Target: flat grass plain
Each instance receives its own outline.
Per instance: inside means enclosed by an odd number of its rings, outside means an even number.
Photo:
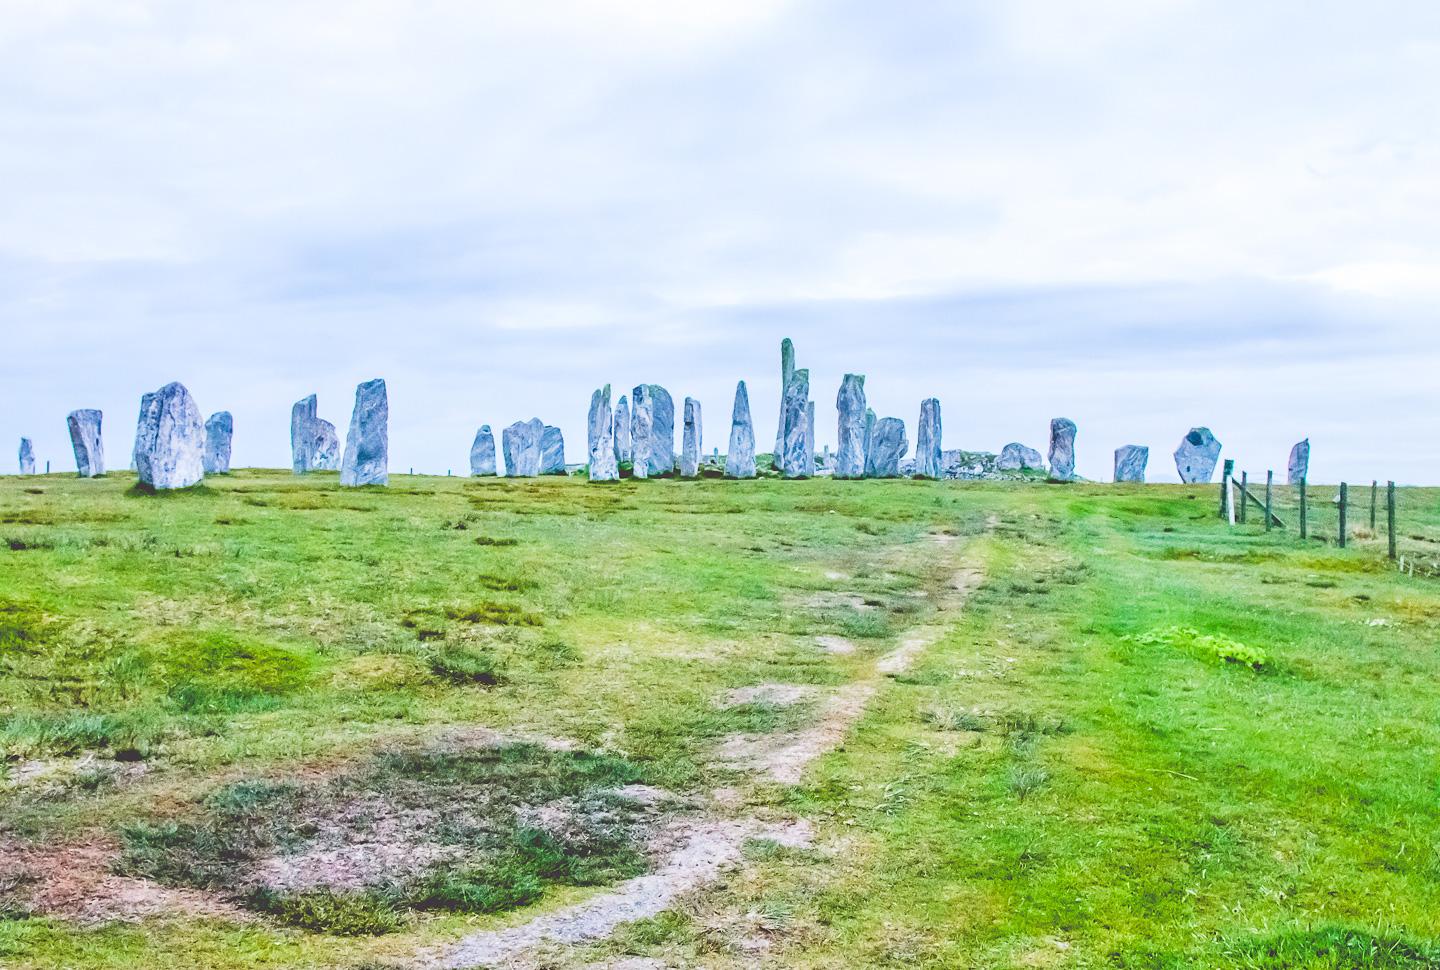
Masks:
[[[803,843],[753,837],[717,880],[604,937],[525,956],[541,966],[854,967],[1440,967],[1440,493],[1401,490],[1402,553],[1419,567],[1402,575],[1365,529],[1350,547],[1220,522],[1215,487],[924,482],[518,481],[396,476],[388,488],[342,489],[334,476],[242,470],[178,495],[139,495],[125,473],[87,482],[58,476],[0,479],[0,966],[17,968],[400,967],[431,965],[447,943],[593,899],[659,864],[668,819],[699,815],[804,823]],[[934,631],[909,665],[879,679],[841,735],[788,784],[718,754],[732,741],[799,735],[917,628]],[[1315,489],[1314,531],[1335,535],[1329,490]]]

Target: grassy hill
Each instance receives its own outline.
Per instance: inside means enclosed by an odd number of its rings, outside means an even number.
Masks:
[[[180,495],[138,496],[130,476],[0,478],[0,965],[17,968],[450,966],[492,951],[544,966],[582,966],[634,956],[661,966],[1440,967],[1440,578],[1440,492],[1401,491],[1402,551],[1417,571],[1400,575],[1365,529],[1350,548],[1218,521],[1215,488],[930,482],[514,481],[396,476],[388,489],[342,489],[334,476],[244,470]],[[566,946],[523,935],[572,913],[602,928]],[[627,891],[644,919],[603,926],[604,903]],[[1330,491],[1317,489],[1313,529],[1335,536]]]

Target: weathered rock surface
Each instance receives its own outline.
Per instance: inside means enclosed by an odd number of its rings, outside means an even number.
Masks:
[[[649,449],[649,474],[653,476],[673,474],[676,466],[675,443],[675,406],[669,393],[660,385],[652,384],[648,386],[651,405],[652,431]]]
[[[611,385],[607,385],[593,392],[587,421],[588,475],[590,481],[618,481],[619,473],[615,439],[615,422],[611,407]]]
[[[204,429],[203,469],[206,474],[228,474],[230,470],[233,435],[233,417],[229,411],[221,411],[210,416],[205,422]]]
[[[526,422],[516,422],[502,431],[502,449],[507,477],[534,477],[540,475],[541,463],[541,441],[544,430],[544,423],[536,417]]]
[[[725,477],[740,479],[754,478],[757,474],[755,452],[755,439],[746,383],[742,379],[737,385],[732,412],[732,424],[724,470]]]
[[[813,400],[808,400],[806,404],[804,445],[806,467],[809,474],[813,475],[816,471],[815,422],[815,404]]]
[[[388,485],[388,398],[386,385],[383,379],[374,379],[357,386],[354,408],[346,440],[341,469],[341,484],[347,486]]]
[[[1114,481],[1118,483],[1145,483],[1149,451],[1147,446],[1127,445],[1116,449],[1114,459]]]
[[[540,475],[566,475],[563,435],[560,428],[543,424],[541,438]]]
[[[867,477],[878,478],[898,478],[901,473],[900,465],[909,447],[906,436],[904,422],[899,418],[887,417],[876,421],[867,454]]]
[[[1070,482],[1075,479],[1074,465],[1075,461],[1074,446],[1077,428],[1074,422],[1066,418],[1057,418],[1052,420],[1050,428],[1049,462],[1050,466],[1049,478],[1053,481]]]
[[[20,440],[18,457],[19,461],[19,475],[33,475],[37,472],[32,440],[23,436]]]
[[[102,411],[93,409],[82,409],[71,412],[67,417],[67,424],[75,457],[79,477],[85,478],[103,475],[105,471],[102,434]]]
[[[333,424],[318,417],[318,404],[315,394],[296,402],[292,409],[291,432],[292,456],[292,468],[297,475],[322,470],[334,471],[340,469],[341,455],[337,431]]]
[[[1308,438],[1295,444],[1290,454],[1287,470],[1287,482],[1291,485],[1298,485],[1303,481],[1308,480],[1308,469],[1310,458],[1310,443]]]
[[[869,425],[867,418],[873,418],[873,412],[867,411],[863,375],[846,374],[842,380],[836,403],[838,414],[838,446],[833,473],[836,479],[858,479],[864,477],[866,448]]]
[[[813,452],[807,452],[807,441],[809,437],[807,426],[807,414],[809,410],[809,369],[795,369],[785,387],[783,396],[785,437],[780,464],[781,474],[786,478],[809,478],[813,472]]]
[[[917,433],[915,465],[913,474],[918,477],[933,478],[941,478],[942,435],[940,402],[933,397],[922,401]]]
[[[1221,443],[1216,439],[1208,428],[1198,427],[1190,430],[1182,440],[1174,455],[1178,472],[1182,482],[1189,484],[1210,482],[1221,451]]]
[[[773,453],[773,465],[778,470],[782,470],[784,452],[787,432],[784,393],[792,378],[795,370],[795,355],[793,341],[787,337],[781,342],[781,399],[775,447]]]
[[[682,441],[682,449],[680,463],[680,473],[682,477],[693,478],[698,476],[701,460],[703,427],[700,403],[687,396],[684,400]]]
[[[612,422],[613,428],[614,450],[617,463],[628,463],[633,461],[632,429],[630,406],[626,395],[621,395],[615,408]]]
[[[205,425],[198,407],[187,389],[179,382],[171,382],[155,392],[143,395],[137,427],[134,457],[138,483],[157,490],[187,488],[204,480]]]
[[[496,446],[491,426],[487,424],[481,426],[477,432],[470,451],[470,463],[471,475],[477,477],[497,476]]]
[[[641,479],[648,478],[651,465],[650,450],[653,439],[653,401],[649,385],[638,385],[632,391],[631,403],[633,456],[632,463],[632,476]]]
[[[1012,442],[1004,446],[996,462],[997,469],[1001,471],[1044,470],[1044,459],[1039,451],[1016,442]]]

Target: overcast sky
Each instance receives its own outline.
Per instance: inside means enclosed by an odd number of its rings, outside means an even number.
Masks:
[[[1050,417],[1076,420],[1080,474],[1109,479],[1115,446],[1150,444],[1152,479],[1176,480],[1171,453],[1189,426],[1207,424],[1245,469],[1281,468],[1295,439],[1313,439],[1312,478],[1440,483],[1440,3],[1266,2],[698,2],[169,2],[0,0],[0,433],[9,473],[21,434],[57,469],[74,469],[63,417],[74,407],[102,407],[111,467],[127,464],[141,392],[181,379],[207,412],[234,412],[236,465],[287,466],[290,404],[310,392],[344,434],[356,383],[380,375],[390,385],[391,470],[464,471],[474,429],[538,416],[564,429],[570,461],[584,460],[584,415],[594,387],[654,382],[704,403],[706,448],[725,445],[735,380],[748,380],[762,449],[774,438],[781,336],[792,336],[810,373],[822,443],[835,443],[835,393],[845,371],[865,373],[872,407],[914,425],[922,397],[942,399],[945,447],[994,450],[1014,439],[1043,449]]]

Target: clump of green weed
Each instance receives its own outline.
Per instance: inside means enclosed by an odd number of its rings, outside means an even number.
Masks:
[[[947,732],[984,732],[987,726],[985,719],[979,714],[973,711],[937,705],[926,709],[921,715],[924,722],[937,730]]]
[[[295,892],[277,892],[262,887],[251,891],[245,900],[246,907],[271,916],[286,924],[313,931],[342,936],[381,935],[397,931],[405,925],[405,917],[386,894],[368,891],[351,891],[343,892],[327,889],[313,889]]]
[[[448,682],[456,684],[494,686],[501,682],[502,674],[496,659],[488,653],[461,646],[441,648],[429,654],[426,661],[431,672]]]
[[[0,721],[0,758],[24,758],[45,755],[74,755],[88,750],[109,752],[115,760],[134,761],[148,757],[159,742],[178,733],[176,723],[153,711],[136,710],[103,714],[86,712],[72,713],[16,714]]]
[[[520,577],[509,577],[483,573],[475,576],[474,580],[477,585],[488,590],[500,592],[519,592],[533,589],[536,585],[534,581]]]
[[[1183,649],[1190,649],[1212,658],[1261,670],[1269,663],[1268,655],[1260,648],[1220,635],[1204,634],[1191,627],[1174,626],[1139,634],[1130,634],[1121,638],[1123,642],[1141,646],[1164,646]]]
[[[470,623],[482,623],[512,626],[541,626],[543,621],[538,615],[527,611],[513,604],[490,601],[483,601],[468,607],[453,607],[446,610],[446,615],[449,619]]]
[[[503,537],[477,536],[474,541],[478,545],[496,547],[512,547],[519,544],[519,540],[512,537]]]

